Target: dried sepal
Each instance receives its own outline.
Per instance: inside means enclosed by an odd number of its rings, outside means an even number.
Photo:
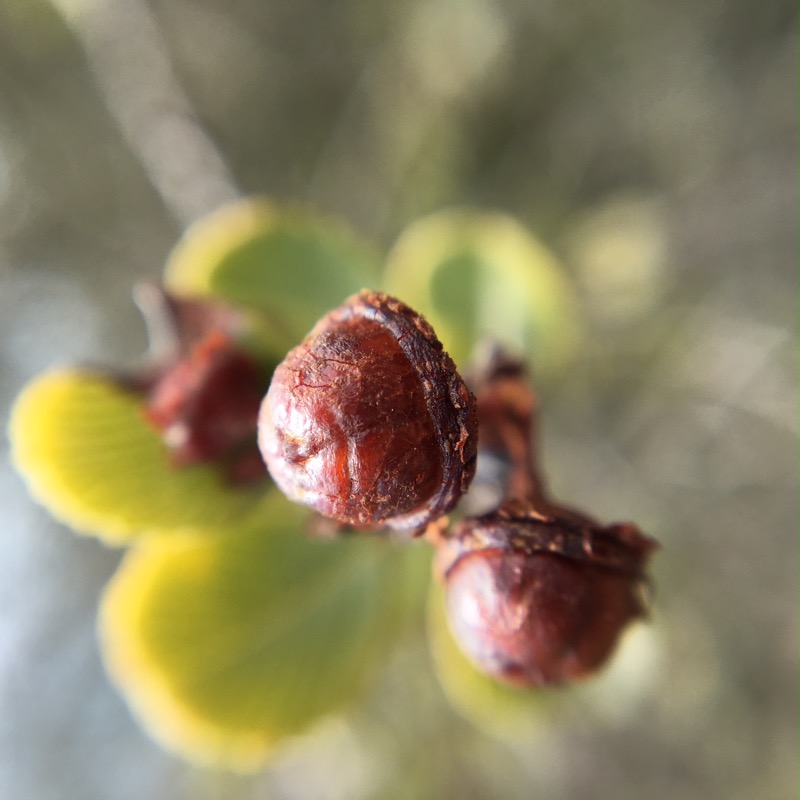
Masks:
[[[136,299],[146,321],[150,346],[146,362],[120,378],[120,382],[143,395],[143,412],[146,420],[159,430],[174,465],[181,466],[212,462],[219,465],[233,484],[247,484],[266,476],[256,445],[256,431],[258,412],[266,383],[263,367],[238,341],[245,335],[247,322],[243,313],[223,303],[179,297],[167,292],[157,284],[141,284],[136,291]]]

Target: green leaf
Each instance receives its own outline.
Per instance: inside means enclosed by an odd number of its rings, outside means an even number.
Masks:
[[[463,366],[472,355],[475,345],[486,338],[492,340],[528,357],[539,378],[564,369],[574,352],[579,338],[576,306],[570,281],[552,254],[515,220],[503,215],[449,209],[413,223],[401,236],[389,256],[385,276],[385,287],[427,317],[456,363]]]
[[[165,282],[168,288],[189,295],[210,295],[262,312],[275,349],[284,352],[298,343],[321,316],[355,292],[376,285],[379,273],[379,261],[369,248],[338,222],[295,209],[280,208],[262,200],[246,200],[228,207],[202,220],[190,229],[172,253],[166,267]]]
[[[258,768],[280,744],[331,712],[337,711],[363,691],[388,654],[404,615],[404,558],[390,542],[377,535],[359,535],[333,540],[314,539],[300,533],[306,513],[276,494],[268,502],[261,525],[225,537],[160,540],[156,546],[131,551],[109,586],[101,606],[100,631],[107,668],[146,727],[163,745],[194,761],[245,771]]]
[[[436,671],[446,695],[456,709],[474,725],[496,736],[518,738],[537,734],[548,726],[553,705],[560,698],[557,690],[541,691],[510,686],[491,679],[478,670],[461,651],[450,632],[446,617],[444,591],[440,583],[433,582],[429,596],[428,613],[428,630],[430,645]]]
[[[13,461],[28,483],[32,494],[58,518],[79,531],[91,533],[110,542],[124,543],[143,533],[152,534],[198,526],[223,528],[240,522],[256,510],[268,483],[257,489],[240,489],[227,485],[218,470],[212,466],[173,467],[159,433],[144,420],[141,397],[120,388],[112,380],[101,375],[64,370],[39,376],[24,389],[13,408],[9,429]]]

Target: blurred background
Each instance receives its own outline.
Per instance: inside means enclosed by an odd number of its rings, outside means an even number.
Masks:
[[[8,463],[5,437],[0,475],[0,797],[51,800],[347,798],[700,798],[781,800],[797,794],[797,32],[795,4],[784,0],[679,3],[524,0],[315,0],[0,0],[0,415],[4,419],[23,382],[50,365],[74,361],[125,364],[145,349],[144,329],[129,296],[134,281],[159,275],[166,256],[186,224],[241,192],[300,202],[343,218],[385,251],[409,221],[452,205],[501,210],[516,216],[559,256],[576,287],[586,339],[571,369],[542,386],[544,458],[555,495],[608,519],[633,518],[665,546],[654,562],[655,612],[625,692],[590,715],[570,711],[530,738],[496,737],[473,727],[450,707],[436,683],[422,635],[401,652],[365,704],[300,741],[261,774],[239,778],[191,767],[161,751],[137,725],[103,673],[94,633],[97,599],[120,554],[69,532],[34,505]]]

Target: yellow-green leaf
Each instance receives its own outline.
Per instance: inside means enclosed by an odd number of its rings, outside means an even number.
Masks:
[[[196,223],[177,246],[168,260],[165,277],[166,285],[174,291],[190,295],[211,295],[264,313],[265,324],[275,349],[285,351],[297,344],[320,317],[352,293],[375,286],[379,273],[379,260],[364,243],[338,222],[303,211],[277,207],[264,200],[245,200],[228,207]]]
[[[238,523],[255,509],[263,497],[265,484],[259,489],[240,489],[227,485],[220,472],[212,466],[173,467],[161,436],[143,418],[141,398],[115,385],[113,381],[100,375],[65,369],[45,374],[28,384],[15,403],[9,427],[13,461],[28,483],[32,494],[58,518],[78,530],[93,534],[111,542],[124,543],[137,536],[201,525],[222,528]]]
[[[508,216],[449,209],[413,223],[402,235],[389,255],[385,277],[385,287],[426,316],[457,364],[464,365],[479,341],[490,339],[528,358],[540,378],[564,368],[575,349],[578,338],[577,312],[570,280],[552,254],[515,220]]]
[[[311,539],[300,530],[306,513],[276,494],[267,502],[262,525],[227,536],[164,541],[130,552],[109,586],[101,606],[100,631],[108,670],[147,729],[166,747],[193,761],[245,771],[257,768],[287,738],[304,731],[324,715],[338,710],[365,689],[387,654],[403,614],[403,556],[382,537],[366,535],[334,540]]]
[[[453,638],[446,619],[443,590],[440,584],[434,582],[430,592],[428,608],[428,633],[435,669],[445,692],[455,708],[475,725],[494,735],[509,737],[519,737],[537,733],[547,724],[557,693],[515,687],[498,682],[484,675],[464,655]]]

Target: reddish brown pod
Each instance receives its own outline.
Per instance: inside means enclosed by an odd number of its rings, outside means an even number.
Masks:
[[[264,381],[254,360],[240,349],[231,338],[217,329],[206,334],[184,354],[162,371],[149,390],[145,411],[147,419],[161,431],[176,463],[181,465],[225,459],[235,455],[231,465],[238,477],[249,444],[255,449],[255,434]]]
[[[477,429],[475,402],[432,329],[422,317],[400,301],[383,293],[362,291],[322,318],[300,345],[291,351],[275,372],[259,417],[259,446],[274,481],[290,499],[309,505],[321,514],[356,528],[387,527],[418,532],[450,510],[467,488],[475,472]]]
[[[463,520],[442,544],[438,556],[438,568],[446,586],[446,606],[451,631],[462,650],[481,671],[504,682],[533,687],[562,684],[591,675],[607,661],[627,624],[646,614],[645,591],[646,586],[645,567],[657,544],[629,523],[604,527],[577,520],[571,511],[564,516],[553,513],[553,506],[541,515],[532,504],[513,500],[489,515]]]

